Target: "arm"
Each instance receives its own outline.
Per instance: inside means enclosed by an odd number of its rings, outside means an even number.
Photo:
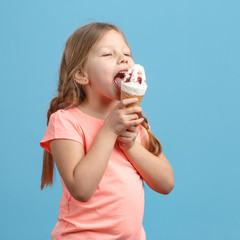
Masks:
[[[89,152],[85,156],[83,147],[80,143],[70,140],[54,140],[50,142],[50,146],[52,154],[60,175],[62,178],[67,188],[70,193],[75,199],[79,201],[84,202],[88,201],[96,189],[103,175],[114,146],[116,138],[112,133],[108,131],[103,128],[99,132]]]
[[[101,129],[98,133],[90,149],[85,156],[83,146],[79,143],[75,141],[59,139],[50,141],[50,147],[52,155],[58,169],[59,173],[63,180],[69,192],[76,200],[84,202],[88,201],[93,194],[102,178],[106,168],[115,143],[118,136],[120,134],[130,127],[141,123],[144,119],[138,119],[137,113],[141,111],[141,108],[126,108],[126,105],[137,101],[133,99],[126,99],[121,102],[112,110]]]
[[[170,164],[162,152],[159,156],[156,156],[151,153],[144,147],[148,145],[148,135],[145,135],[142,140],[142,145],[135,140],[130,148],[121,147],[123,151],[128,158],[139,173],[146,182],[150,188],[157,192],[162,194],[166,194],[170,193],[174,186],[174,176],[172,168]]]

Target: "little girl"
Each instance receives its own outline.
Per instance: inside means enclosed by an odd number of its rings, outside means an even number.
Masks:
[[[174,186],[174,177],[172,169],[168,161],[163,154],[161,144],[150,131],[146,118],[142,117],[142,107],[126,107],[138,100],[134,98],[120,101],[120,89],[114,80],[119,72],[127,71],[134,63],[131,51],[126,39],[121,31],[114,25],[103,23],[91,23],[76,30],[67,41],[64,50],[61,63],[59,77],[58,95],[51,101],[47,116],[48,127],[40,144],[44,149],[41,189],[52,183],[54,163],[55,162],[61,178],[63,193],[60,203],[58,221],[51,234],[52,239],[80,240],[146,240],[145,232],[142,225],[144,208],[144,196],[143,179],[151,189],[162,194],[168,194]]]

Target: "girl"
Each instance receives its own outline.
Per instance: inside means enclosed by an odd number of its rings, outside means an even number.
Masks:
[[[75,31],[66,43],[61,62],[59,78],[58,95],[51,101],[47,116],[48,120],[48,126],[45,134],[40,144],[44,152],[41,189],[52,183],[54,161],[60,174],[63,189],[63,193],[60,204],[58,221],[51,235],[52,239],[111,240],[119,239],[126,240],[141,240],[146,239],[142,224],[144,207],[144,198],[143,179],[154,191],[164,194],[168,194],[174,186],[174,178],[172,169],[168,161],[163,154],[161,144],[150,131],[147,121],[142,115],[142,107],[127,107],[128,104],[134,103],[138,99],[127,99],[120,101],[120,90],[117,81],[121,80],[118,73],[128,70],[134,63],[131,51],[126,39],[121,31],[114,25],[103,23],[91,23]]]

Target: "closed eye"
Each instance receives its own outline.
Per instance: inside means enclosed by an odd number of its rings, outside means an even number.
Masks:
[[[112,56],[112,54],[110,53],[106,54],[101,55],[103,56]]]
[[[128,53],[123,54],[128,57],[132,57],[132,55]]]

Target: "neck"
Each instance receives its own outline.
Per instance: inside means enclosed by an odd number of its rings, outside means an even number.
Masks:
[[[83,100],[85,101],[79,105],[78,108],[85,113],[96,118],[102,119],[105,120],[111,111],[116,105],[117,104],[117,100],[92,99],[87,98],[87,99]]]

